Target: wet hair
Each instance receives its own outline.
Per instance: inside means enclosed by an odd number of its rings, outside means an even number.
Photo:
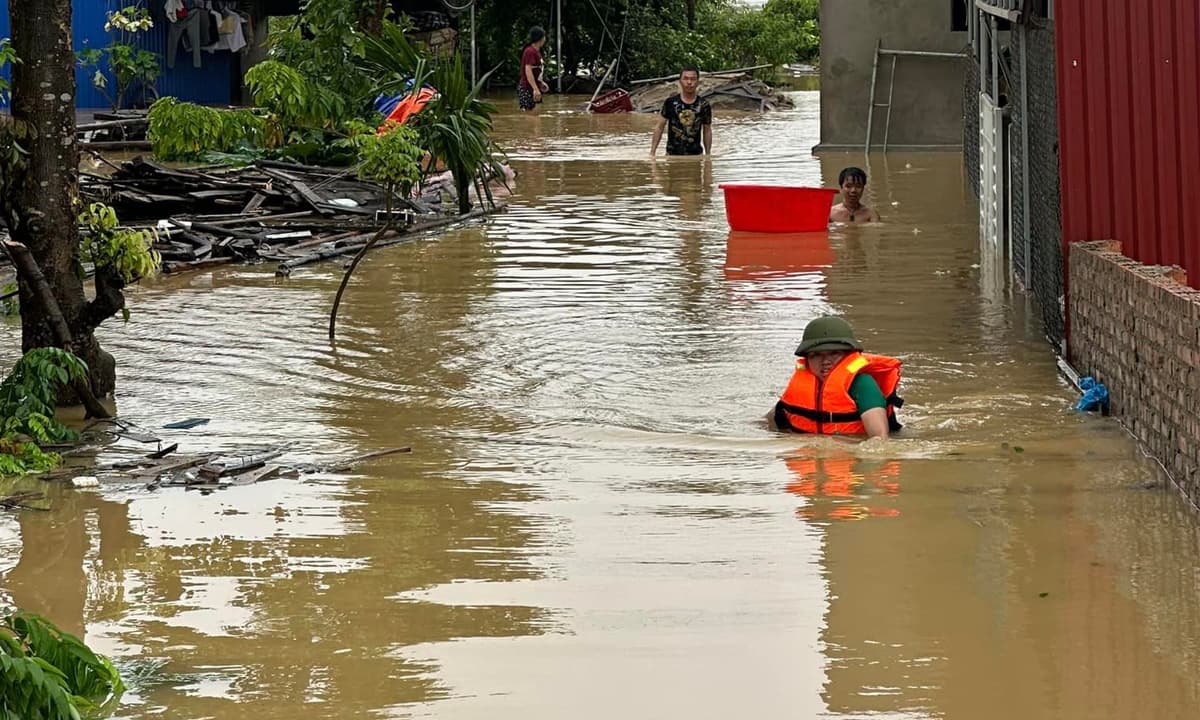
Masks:
[[[692,64],[681,66],[679,74],[680,78],[687,72],[695,72],[698,78],[700,73],[698,66]]]
[[[528,35],[528,43],[531,44],[538,42],[546,37],[546,32],[541,26],[534,26],[530,28]]]
[[[857,167],[850,166],[841,171],[838,177],[838,187],[843,186],[847,179],[851,179],[858,180],[861,185],[865,186],[867,183],[867,176],[865,171]]]

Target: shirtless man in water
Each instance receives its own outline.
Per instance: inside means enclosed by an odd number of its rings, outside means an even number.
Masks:
[[[856,167],[847,167],[839,173],[838,184],[844,201],[833,207],[830,213],[829,222],[846,223],[871,223],[880,221],[878,214],[872,209],[862,204],[861,200],[867,181],[866,172]]]

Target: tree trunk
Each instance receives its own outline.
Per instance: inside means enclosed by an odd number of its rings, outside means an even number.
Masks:
[[[452,177],[455,185],[458,196],[457,201],[459,214],[466,214],[470,211],[472,206],[470,198],[471,180],[471,176],[469,171],[464,170],[460,173],[452,173]]]
[[[75,103],[76,99],[75,60],[72,43],[72,0],[8,0],[13,48],[21,61],[12,67],[12,116],[0,126],[0,147],[13,140],[27,153],[22,157],[0,151],[0,205],[13,240],[27,246],[50,287],[71,334],[71,350],[88,364],[91,387],[98,398],[111,394],[115,384],[115,360],[96,342],[93,332],[100,322],[123,308],[122,283],[106,272],[97,272],[97,301],[87,303],[80,271],[80,237],[77,224],[79,206]],[[23,351],[46,346],[62,347],[51,326],[50,309],[41,304],[30,280],[18,276]]]
[[[689,30],[695,30],[696,24],[696,10],[697,0],[687,0],[686,4],[687,26]]]

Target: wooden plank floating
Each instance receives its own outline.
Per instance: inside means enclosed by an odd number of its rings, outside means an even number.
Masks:
[[[267,461],[281,456],[286,452],[286,448],[277,448],[271,450],[216,462],[207,463],[199,468],[199,475],[204,478],[214,479],[227,475],[233,475],[264,466]]]

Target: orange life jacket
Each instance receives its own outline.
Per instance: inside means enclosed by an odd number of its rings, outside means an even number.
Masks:
[[[895,410],[903,405],[903,400],[895,394],[900,380],[901,360],[891,357],[853,352],[842,359],[822,382],[807,368],[805,358],[798,358],[796,369],[780,400],[780,408],[791,429],[803,433],[821,434],[864,435],[866,431],[854,402],[849,393],[850,384],[859,373],[865,373],[875,379],[887,401],[886,410],[890,429],[897,432],[901,427],[895,416]]]

